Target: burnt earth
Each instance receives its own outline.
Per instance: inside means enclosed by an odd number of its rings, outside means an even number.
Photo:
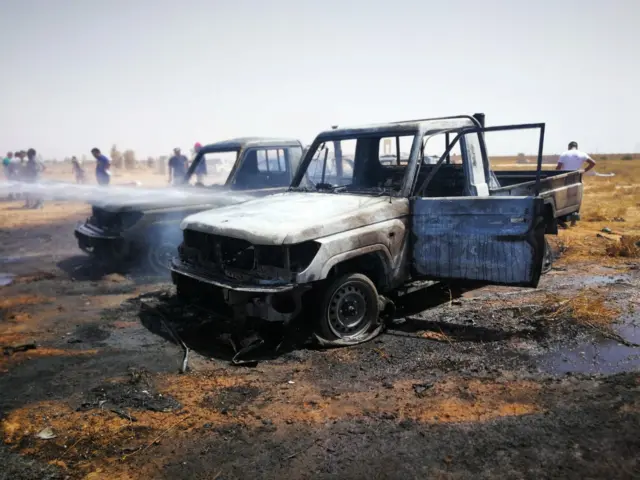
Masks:
[[[321,350],[304,341],[304,327],[279,352],[260,352],[259,362],[249,367],[233,367],[229,328],[202,313],[177,308],[172,285],[154,279],[96,271],[74,248],[71,224],[26,232],[10,231],[5,238],[2,269],[15,280],[0,289],[2,299],[22,299],[1,310],[0,347],[36,342],[37,348],[0,356],[0,426],[5,444],[0,449],[0,478],[112,478],[527,478],[634,478],[640,470],[640,354],[638,330],[640,271],[594,265],[569,265],[544,277],[538,291],[498,288],[452,291],[439,287],[415,294],[398,306],[398,317],[378,339],[350,348]],[[566,314],[556,315],[558,304],[546,300],[549,293],[570,299],[587,286],[605,294],[609,304],[619,310],[607,331],[596,330]],[[179,373],[184,353],[174,334],[191,348],[188,373]],[[256,329],[270,346],[278,345],[278,331]],[[56,437],[43,440],[36,435],[49,427]],[[42,255],[20,258],[20,246]],[[605,332],[620,334],[626,345]]]

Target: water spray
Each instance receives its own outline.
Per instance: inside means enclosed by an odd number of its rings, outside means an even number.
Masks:
[[[156,202],[161,203],[172,202],[178,207],[182,204],[189,205],[201,203],[205,204],[215,199],[215,203],[220,206],[246,201],[256,197],[248,194],[231,193],[227,190],[218,190],[214,188],[199,187],[167,188],[143,188],[132,186],[106,186],[75,184],[64,182],[44,182],[32,183],[11,181],[13,182],[0,182],[0,198],[5,198],[12,194],[19,194],[32,196],[47,201],[67,201],[84,202],[98,205],[105,204],[124,207],[141,202],[150,203]]]

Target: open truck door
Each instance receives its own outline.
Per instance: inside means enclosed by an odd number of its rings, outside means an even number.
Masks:
[[[538,158],[538,180],[540,175],[544,134],[544,124],[481,128],[472,128],[459,133],[451,143],[447,140],[446,150],[437,163],[416,189],[411,201],[413,241],[412,261],[415,274],[437,280],[470,280],[502,285],[536,287],[542,272],[545,246],[544,234],[545,228],[543,217],[544,202],[538,195],[519,197],[492,196],[489,186],[490,174],[489,164],[484,141],[483,132],[487,131],[541,128]],[[457,142],[460,142],[465,180],[465,189],[461,196],[441,197],[429,197],[427,188]]]

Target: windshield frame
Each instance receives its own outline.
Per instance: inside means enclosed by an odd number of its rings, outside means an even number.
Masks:
[[[412,143],[401,188],[397,191],[390,193],[394,196],[408,196],[413,178],[411,173],[411,169],[415,169],[415,159],[420,151],[422,134],[421,129],[413,125],[390,125],[385,128],[377,128],[358,131],[331,131],[318,135],[306,151],[304,156],[292,181],[290,189],[296,189],[306,186],[303,184],[310,181],[307,176],[307,171],[320,146],[329,143],[336,141],[349,140],[357,140],[361,138],[380,138],[402,136],[413,136]],[[360,191],[349,192],[356,194],[370,194],[364,189]],[[302,181],[306,178],[306,182]]]
[[[243,149],[239,147],[237,148],[222,147],[218,148],[209,148],[203,147],[196,155],[185,175],[184,180],[184,185],[189,185],[189,181],[193,178],[197,166],[203,161],[205,154],[218,153],[227,153],[234,152],[236,153],[235,162],[224,183],[217,185],[211,185],[204,188],[211,188],[223,186],[228,186],[237,168],[239,159]]]

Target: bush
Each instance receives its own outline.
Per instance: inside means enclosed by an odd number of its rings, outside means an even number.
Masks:
[[[129,149],[125,151],[123,155],[124,159],[124,168],[128,170],[131,170],[136,168],[136,162],[135,155],[134,151]]]
[[[626,154],[628,155],[623,155],[621,158],[621,160],[630,161],[628,160],[633,160],[633,155]]]
[[[123,167],[123,159],[122,155],[117,149],[116,145],[114,144],[111,149],[110,154],[112,165],[114,168],[118,168],[118,169]]]

